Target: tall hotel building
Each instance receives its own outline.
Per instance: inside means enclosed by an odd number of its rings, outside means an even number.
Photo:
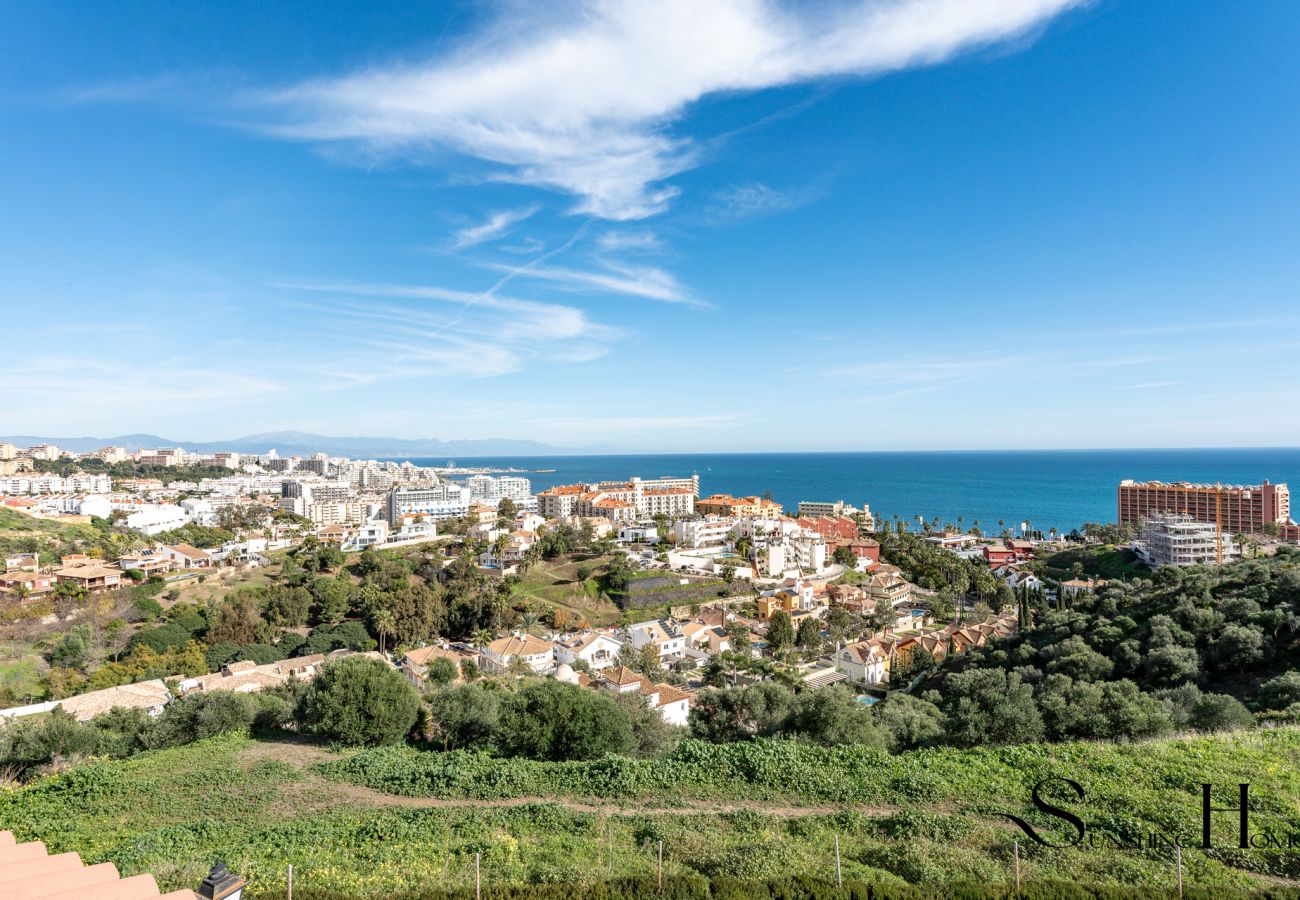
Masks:
[[[1158,514],[1177,514],[1189,516],[1192,520],[1207,523],[1221,523],[1222,531],[1230,533],[1259,533],[1266,524],[1278,524],[1285,532],[1291,523],[1289,490],[1286,484],[1237,485],[1149,482],[1137,482],[1125,479],[1118,487],[1118,520],[1121,524],[1141,522]]]

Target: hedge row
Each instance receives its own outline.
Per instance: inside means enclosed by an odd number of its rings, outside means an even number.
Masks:
[[[661,889],[654,878],[627,878],[585,885],[580,889],[584,900],[631,900],[635,898],[661,898],[665,900],[832,900],[1162,900],[1179,896],[1172,888],[1089,885],[1056,881],[1024,884],[1019,892],[1009,885],[953,884],[930,886],[900,886],[848,881],[841,886],[828,879],[799,877],[772,881],[750,881],[722,878],[665,878]],[[481,896],[487,900],[573,900],[575,885],[559,883],[510,886],[484,886]],[[1288,888],[1275,888],[1260,892],[1247,892],[1221,888],[1208,890],[1189,886],[1182,895],[1189,900],[1247,900],[1289,900],[1300,897],[1300,891]],[[473,888],[447,891],[435,888],[412,893],[391,895],[392,900],[471,900],[476,896]],[[354,894],[295,888],[295,900],[354,900]],[[249,900],[279,900],[281,893],[248,894]]]

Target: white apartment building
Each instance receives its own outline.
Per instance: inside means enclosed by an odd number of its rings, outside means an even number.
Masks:
[[[387,516],[390,522],[397,522],[405,515],[423,515],[439,520],[463,517],[467,514],[471,499],[468,489],[456,484],[445,483],[426,488],[396,488],[389,493],[387,501]]]
[[[679,547],[698,548],[724,546],[730,541],[732,531],[737,523],[737,519],[726,517],[708,516],[700,519],[677,521],[669,529]]]
[[[859,514],[863,516],[862,525],[869,531],[875,530],[875,520],[868,504],[864,503],[861,509],[851,506],[841,499],[833,502],[821,501],[800,501],[797,510],[797,516],[801,518],[837,517],[852,517]]]
[[[171,504],[152,504],[133,508],[126,518],[126,526],[150,536],[179,528],[188,523],[190,517],[182,507]]]
[[[805,533],[777,536],[759,540],[755,547],[760,550],[760,570],[765,577],[778,577],[793,570],[815,574],[822,572],[826,568],[828,556],[824,538],[814,533]]]
[[[1241,557],[1241,549],[1228,533],[1220,533],[1215,524],[1196,521],[1191,516],[1179,514],[1155,514],[1148,518],[1141,538],[1133,543],[1133,548],[1145,563],[1153,568],[1165,565],[1188,566],[1232,561]]]
[[[698,497],[699,493],[699,475],[693,475],[689,477],[663,476],[653,479],[644,479],[634,476],[627,482],[601,482],[596,485],[596,489],[607,490],[614,490],[619,489],[628,484],[638,484],[644,489],[669,489],[689,491],[693,496]]]
[[[56,446],[41,444],[29,448],[22,452],[22,455],[34,460],[53,461],[60,459],[64,455],[64,451]]]
[[[495,503],[503,499],[518,501],[527,500],[531,495],[531,482],[527,478],[515,476],[502,476],[476,475],[468,478],[465,485],[472,499]]]
[[[50,474],[32,474],[0,478],[0,493],[17,494],[106,493],[111,490],[111,477],[100,474],[75,473],[66,477]]]

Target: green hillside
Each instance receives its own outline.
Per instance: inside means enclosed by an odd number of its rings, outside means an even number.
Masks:
[[[1155,892],[1174,883],[1170,849],[1039,848],[996,812],[1022,814],[1054,842],[1065,836],[1060,823],[1031,809],[1029,787],[1048,774],[1066,776],[1086,787],[1087,801],[1051,795],[1083,817],[1093,832],[1183,833],[1185,845],[1199,842],[1200,782],[1220,784],[1219,805],[1230,805],[1237,782],[1250,782],[1252,834],[1300,832],[1300,730],[1290,728],[1127,745],[1073,744],[925,750],[893,756],[860,747],[823,748],[777,741],[712,747],[688,740],[666,760],[547,763],[389,749],[335,755],[318,744],[227,736],[122,761],[95,763],[0,795],[0,827],[47,843],[51,852],[78,851],[89,861],[113,860],[125,873],[152,871],[169,887],[195,886],[214,859],[250,875],[258,896],[282,896],[287,864],[294,864],[296,889],[363,897],[472,886],[474,855],[479,853],[487,885],[653,877],[660,839],[668,877],[767,879],[791,876],[834,877],[834,837],[839,836],[845,878],[881,884],[1008,884],[1013,838],[1020,838],[1025,880],[1124,885]],[[1216,889],[1294,887],[1300,878],[1300,853],[1293,851],[1185,850],[1187,884]],[[1235,844],[1233,814],[1216,816],[1215,844]]]

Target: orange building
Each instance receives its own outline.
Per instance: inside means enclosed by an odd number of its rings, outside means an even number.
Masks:
[[[1237,485],[1149,482],[1123,480],[1118,489],[1118,520],[1120,524],[1138,523],[1157,513],[1174,513],[1187,515],[1197,522],[1221,523],[1223,530],[1230,533],[1260,533],[1265,525],[1287,526],[1291,524],[1289,490],[1286,484]]]
[[[695,511],[702,515],[715,515],[725,517],[741,517],[774,518],[782,515],[782,506],[773,501],[754,496],[740,498],[719,494],[695,501]]]

